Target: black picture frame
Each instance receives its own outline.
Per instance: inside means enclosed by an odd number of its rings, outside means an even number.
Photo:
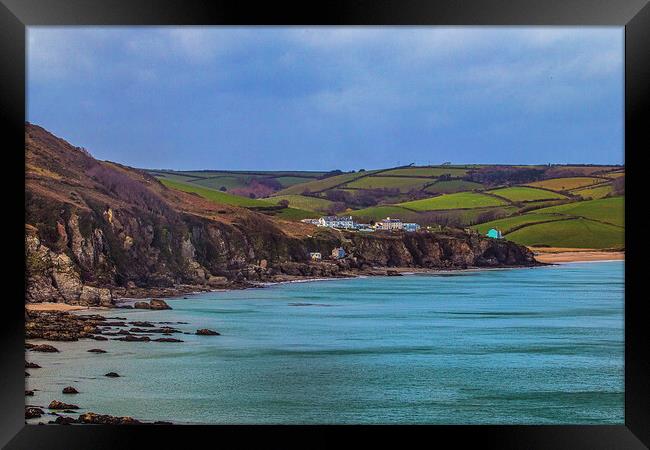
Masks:
[[[88,449],[185,445],[203,438],[220,446],[229,438],[236,438],[241,445],[262,438],[266,443],[311,442],[323,444],[355,432],[384,442],[389,434],[413,442],[418,437],[429,443],[453,442],[454,447],[472,444],[503,449],[517,448],[534,449],[632,449],[650,446],[650,363],[648,357],[650,338],[644,304],[647,300],[643,293],[644,268],[642,262],[646,247],[641,234],[643,155],[650,147],[648,119],[650,96],[650,6],[646,0],[476,0],[472,1],[378,0],[332,0],[315,3],[262,2],[255,4],[231,1],[169,0],[0,0],[0,64],[1,76],[0,122],[8,127],[3,136],[5,168],[12,172],[11,187],[5,188],[10,206],[24,209],[24,198],[17,187],[24,178],[19,169],[24,166],[25,82],[25,27],[33,25],[442,25],[612,25],[625,27],[625,148],[627,191],[625,202],[626,241],[625,300],[625,424],[618,426],[319,426],[276,427],[258,426],[26,426],[24,422],[24,305],[18,298],[24,298],[24,284],[16,282],[21,276],[10,277],[9,290],[5,292],[3,322],[0,332],[2,346],[0,444],[13,449],[61,448],[70,449],[81,448]],[[12,251],[5,260],[19,273],[25,267],[14,262],[24,260],[24,225],[18,213],[4,214],[11,233],[4,236]]]

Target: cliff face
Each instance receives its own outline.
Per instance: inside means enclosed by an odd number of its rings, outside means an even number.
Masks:
[[[535,259],[527,249],[505,241],[496,241],[460,233],[443,235],[422,233],[366,236],[319,229],[308,225],[286,222],[240,208],[212,203],[197,196],[168,189],[146,173],[116,164],[94,160],[85,150],[77,148],[37,126],[26,124],[26,302],[52,301],[91,305],[111,305],[115,297],[136,292],[140,288],[172,288],[179,285],[202,287],[222,287],[247,281],[273,280],[282,275],[336,276],[358,268],[399,266],[441,268],[461,268],[471,266],[532,265]],[[309,263],[309,252],[318,251],[327,256],[335,246],[343,246],[352,257],[337,262]]]

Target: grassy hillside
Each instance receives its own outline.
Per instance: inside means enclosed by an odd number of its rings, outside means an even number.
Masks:
[[[395,169],[382,173],[382,175],[391,176],[413,176],[434,177],[438,177],[445,174],[448,174],[459,177],[464,175],[468,172],[468,168],[461,168],[442,166],[444,167],[412,167]]]
[[[362,209],[349,212],[353,217],[361,217],[377,221],[387,217],[392,217],[399,218],[403,220],[410,220],[410,218],[417,217],[417,213],[401,207],[392,205],[388,205],[386,206],[380,206]]]
[[[595,200],[579,202],[545,208],[535,211],[541,214],[560,214],[581,217],[622,227],[624,226],[624,197],[614,197]]]
[[[478,189],[482,189],[483,185],[479,183],[469,181],[461,180],[449,180],[447,181],[438,181],[428,186],[424,190],[424,192],[432,194],[453,193],[467,191],[472,191]]]
[[[561,194],[545,190],[522,186],[515,186],[517,187],[512,187],[497,189],[488,191],[486,192],[491,193],[507,199],[514,202],[537,201],[542,200],[563,199],[568,197]]]
[[[595,187],[590,187],[573,190],[571,192],[572,194],[581,196],[584,199],[598,199],[606,197],[612,193],[612,184],[608,184]]]
[[[237,196],[211,189],[198,186],[184,182],[173,181],[164,178],[159,180],[167,187],[185,192],[195,193],[209,200],[219,203],[243,207],[257,207],[272,206],[273,203],[265,201]]]
[[[624,229],[617,227],[584,219],[575,219],[542,223],[521,228],[507,235],[507,239],[517,243],[530,246],[541,245],[556,247],[581,248],[620,248],[624,246]]]
[[[407,202],[398,204],[399,206],[419,211],[427,211],[451,209],[477,208],[484,207],[505,205],[507,202],[494,197],[483,194],[470,192],[460,192],[462,193],[448,194],[416,201]]]
[[[289,201],[289,206],[305,210],[314,211],[325,211],[334,203],[326,199],[312,197],[299,195],[280,195],[267,198],[264,200],[277,204],[280,200],[285,200]]]
[[[370,172],[356,172],[354,173],[346,173],[320,180],[310,181],[294,185],[286,189],[279,191],[277,195],[300,195],[305,191],[318,192],[333,188],[361,177],[365,176]]]
[[[224,188],[228,190],[246,188],[252,181],[266,181],[271,180],[277,183],[280,188],[285,188],[290,186],[315,180],[319,177],[323,176],[326,172],[308,171],[214,171],[210,170],[200,171],[179,171],[157,170],[148,170],[149,173],[161,179],[184,182],[218,190]]]
[[[624,197],[614,197],[595,200],[575,202],[536,210],[532,212],[483,223],[473,227],[481,233],[485,233],[491,228],[500,229],[506,239],[525,245],[541,245],[578,248],[616,248],[624,246]]]
[[[248,208],[270,207],[275,206],[275,203],[268,201],[247,198],[233,195],[223,192],[186,183],[164,179],[159,180],[167,187],[185,192],[198,194],[202,197],[217,203]],[[289,207],[278,211],[270,211],[268,215],[273,215],[288,220],[301,220],[307,218],[313,218],[319,216],[312,211],[308,211],[296,208]]]
[[[396,188],[403,192],[407,192],[411,190],[420,188],[435,181],[431,179],[421,178],[393,177],[385,176],[372,176],[361,178],[346,184],[346,188],[369,189],[392,188]]]
[[[561,165],[516,166],[472,165],[448,166],[411,166],[351,172],[251,171],[191,171],[187,172],[149,171],[170,186],[204,196],[217,202],[250,208],[271,207],[265,213],[294,220],[322,215],[336,203],[347,209],[343,214],[349,214],[361,221],[377,221],[388,216],[425,225],[471,226],[482,233],[493,227],[500,229],[507,239],[524,244],[558,245],[600,248],[622,246],[623,214],[623,197],[611,198],[616,179],[625,175],[624,166]],[[289,200],[289,208],[273,211],[273,206],[282,200]],[[306,191],[318,194],[318,198],[300,195]],[[259,199],[249,199],[249,194],[256,194]]]
[[[607,182],[605,179],[592,177],[571,177],[569,178],[557,178],[540,181],[527,184],[528,186],[537,187],[558,191],[567,191],[578,188],[597,184]]]

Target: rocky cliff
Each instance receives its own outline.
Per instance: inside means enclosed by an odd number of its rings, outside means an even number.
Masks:
[[[111,305],[118,296],[174,293],[185,290],[235,286],[251,281],[274,281],[286,276],[340,276],[374,267],[399,267],[455,268],[535,265],[532,254],[526,248],[504,241],[496,241],[461,232],[360,235],[320,229],[309,225],[284,221],[244,209],[213,203],[197,196],[169,189],[144,172],[109,162],[96,161],[88,152],[54,136],[38,126],[26,124],[26,216],[25,239],[26,263],[26,302],[51,301],[91,305]],[[327,256],[336,246],[343,246],[350,257],[343,260],[317,263],[309,261],[309,252],[318,251]]]

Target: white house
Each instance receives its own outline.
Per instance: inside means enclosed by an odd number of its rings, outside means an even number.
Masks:
[[[382,230],[390,230],[388,231],[397,230],[403,230],[403,224],[400,219],[392,219],[388,217],[376,223],[375,228]]]
[[[320,252],[311,252],[309,255],[312,260],[321,260],[322,258],[322,256]]]
[[[408,232],[414,232],[418,231],[421,227],[419,224],[415,223],[403,223],[403,229]]]
[[[351,216],[323,216],[318,221],[318,226],[324,227],[337,228],[349,229],[354,228],[354,224],[353,220]]]

